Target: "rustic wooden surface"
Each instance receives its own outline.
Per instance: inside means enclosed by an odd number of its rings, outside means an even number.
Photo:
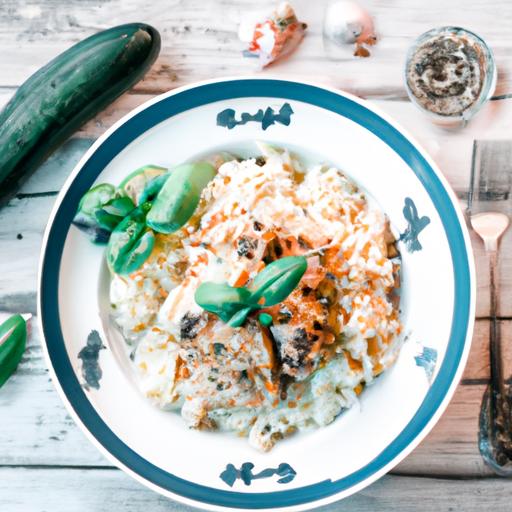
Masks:
[[[294,4],[300,16],[309,24],[308,36],[296,54],[262,74],[320,81],[368,98],[404,125],[431,153],[464,204],[468,186],[472,139],[512,138],[512,1],[499,0],[394,0],[365,2],[375,18],[380,40],[370,59],[329,60],[325,54],[320,32],[325,1],[296,0]],[[0,0],[0,106],[9,99],[23,80],[51,58],[85,36],[112,25],[132,21],[145,21],[157,26],[163,37],[162,55],[145,79],[82,129],[37,172],[0,213],[0,321],[11,312],[35,312],[37,263],[43,231],[55,196],[73,166],[94,139],[122,115],[160,92],[204,78],[254,73],[253,61],[240,57],[242,46],[235,35],[240,14],[249,8],[272,6],[274,1],[234,0],[111,0]],[[0,391],[0,510],[8,512],[45,511],[58,512],[124,510],[183,511],[191,509],[174,503],[146,489],[115,468],[88,442],[67,414],[50,381],[41,352],[38,331],[34,327],[20,369]],[[354,496],[325,510],[368,511],[415,511],[482,510],[509,511],[512,482],[494,476],[483,463],[477,449],[477,419],[481,397],[489,377],[488,356],[488,272],[481,243],[473,236],[478,282],[477,320],[470,358],[461,383],[447,411],[431,433],[416,450],[383,479]],[[425,30],[445,24],[458,24],[480,33],[494,49],[500,76],[495,97],[465,130],[449,132],[434,127],[406,99],[401,73],[406,49],[415,37]],[[512,337],[512,229],[503,240],[501,264],[501,325],[505,341]],[[512,347],[507,345],[509,373],[512,369]]]

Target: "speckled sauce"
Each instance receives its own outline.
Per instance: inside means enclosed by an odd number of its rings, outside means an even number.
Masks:
[[[486,77],[486,55],[484,46],[477,38],[468,33],[463,33],[454,30],[437,33],[420,42],[413,52],[408,61],[406,72],[407,84],[411,93],[419,104],[427,110],[442,116],[460,116],[474,105],[480,97]]]

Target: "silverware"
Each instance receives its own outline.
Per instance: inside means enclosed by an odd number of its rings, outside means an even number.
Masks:
[[[483,396],[480,413],[479,430],[479,450],[485,462],[499,475],[512,477],[512,397],[510,387],[506,384],[503,372],[500,327],[497,317],[499,309],[498,260],[500,239],[507,229],[510,221],[508,214],[512,174],[512,141],[475,141],[473,148],[473,159],[467,212],[471,226],[484,242],[489,266],[490,282],[490,334],[489,342],[490,364],[490,383]]]

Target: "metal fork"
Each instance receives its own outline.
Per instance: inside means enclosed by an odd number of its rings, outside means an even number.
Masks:
[[[484,241],[489,266],[490,282],[490,323],[489,342],[490,364],[490,383],[482,399],[479,426],[479,450],[485,462],[498,474],[504,476],[512,476],[512,420],[511,416],[512,402],[511,389],[504,380],[500,328],[497,318],[499,309],[498,260],[499,240],[509,226],[509,199],[512,181],[512,141],[500,141],[474,141],[471,177],[468,199],[467,215],[473,229]]]

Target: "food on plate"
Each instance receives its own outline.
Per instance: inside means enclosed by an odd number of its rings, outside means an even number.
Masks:
[[[254,23],[252,19],[247,19],[242,22],[239,29],[239,36],[242,41],[249,43],[249,48],[243,53],[248,57],[257,57],[262,68],[283,57],[293,52],[303,39],[307,25],[299,21],[291,5],[287,2],[281,2],[269,18],[261,22]]]
[[[229,431],[248,437],[251,445],[262,451],[270,450],[277,441],[294,433],[326,425],[355,403],[360,392],[396,360],[402,341],[399,313],[400,260],[386,214],[337,168],[322,164],[307,166],[286,150],[259,143],[260,156],[241,160],[227,154],[201,162],[182,165],[147,179],[135,172],[138,187],[93,188],[85,209],[93,230],[98,227],[97,214],[114,197],[120,199],[129,190],[133,207],[108,233],[107,260],[111,272],[110,295],[112,319],[125,339],[141,391],[156,407],[180,412],[185,424],[194,429]],[[172,179],[178,187],[166,190]]]

